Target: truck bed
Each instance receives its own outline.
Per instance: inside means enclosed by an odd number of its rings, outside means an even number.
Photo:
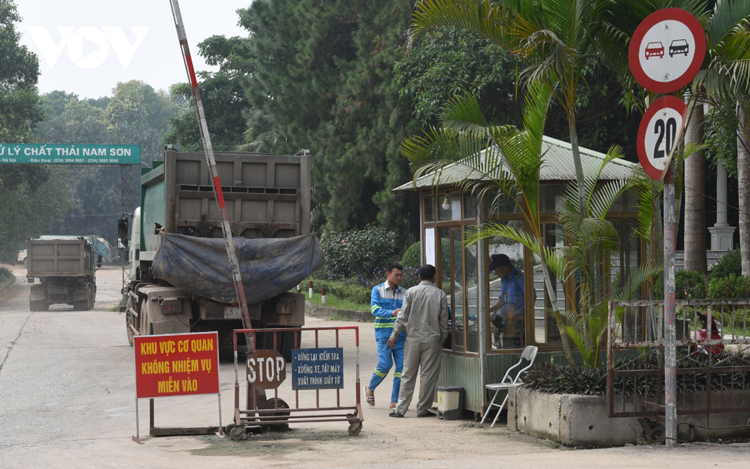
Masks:
[[[91,253],[91,245],[83,238],[76,239],[32,239],[27,241],[27,277],[32,278],[61,277],[90,277],[94,275]]]

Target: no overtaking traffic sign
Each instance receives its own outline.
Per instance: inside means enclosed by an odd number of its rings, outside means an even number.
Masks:
[[[638,27],[632,37],[629,49],[629,64],[634,77],[643,87],[652,92],[664,94],[674,92],[687,85],[700,69],[706,52],[706,40],[701,24],[691,13],[678,8],[667,8],[651,13]]]

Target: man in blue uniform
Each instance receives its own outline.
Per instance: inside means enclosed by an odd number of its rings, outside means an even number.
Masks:
[[[493,333],[492,342],[495,348],[502,348],[501,335],[502,331],[512,347],[522,347],[524,343],[524,282],[523,273],[514,267],[506,254],[493,254],[491,258],[489,270],[494,271],[501,280],[501,293],[499,299],[490,309],[490,321],[496,328]]]
[[[371,310],[375,318],[375,334],[378,351],[378,363],[375,369],[370,382],[365,388],[366,401],[370,406],[375,406],[374,391],[386,376],[395,362],[395,368],[390,408],[394,408],[397,404],[400,388],[404,357],[404,346],[407,332],[402,331],[390,349],[387,345],[393,331],[393,325],[402,306],[406,290],[399,285],[403,277],[403,266],[395,262],[388,265],[386,273],[387,281],[373,288],[371,296]]]

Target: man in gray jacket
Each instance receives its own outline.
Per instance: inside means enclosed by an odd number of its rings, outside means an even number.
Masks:
[[[446,294],[435,286],[436,268],[431,265],[423,265],[419,270],[420,284],[407,290],[402,307],[394,324],[392,334],[386,346],[392,347],[404,326],[407,322],[409,328],[404,350],[404,364],[398,403],[395,410],[388,416],[395,417],[404,417],[412,399],[416,382],[417,371],[421,366],[419,401],[417,407],[417,417],[431,417],[437,415],[429,410],[433,402],[434,392],[440,369],[442,346],[448,335],[448,307]]]

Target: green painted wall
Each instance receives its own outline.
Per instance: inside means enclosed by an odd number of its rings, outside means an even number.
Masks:
[[[461,356],[448,353],[443,353],[440,376],[438,380],[438,386],[448,385],[461,386],[465,391],[464,409],[479,414],[483,413],[483,405],[482,394],[484,390],[480,379],[479,356]],[[521,353],[513,354],[491,354],[486,356],[487,383],[493,383],[500,382],[509,368],[518,363]],[[568,363],[564,353],[560,352],[539,352],[535,360],[535,364],[542,363],[549,363],[554,359],[555,363],[563,365]],[[577,362],[581,362],[579,353],[574,352]]]

